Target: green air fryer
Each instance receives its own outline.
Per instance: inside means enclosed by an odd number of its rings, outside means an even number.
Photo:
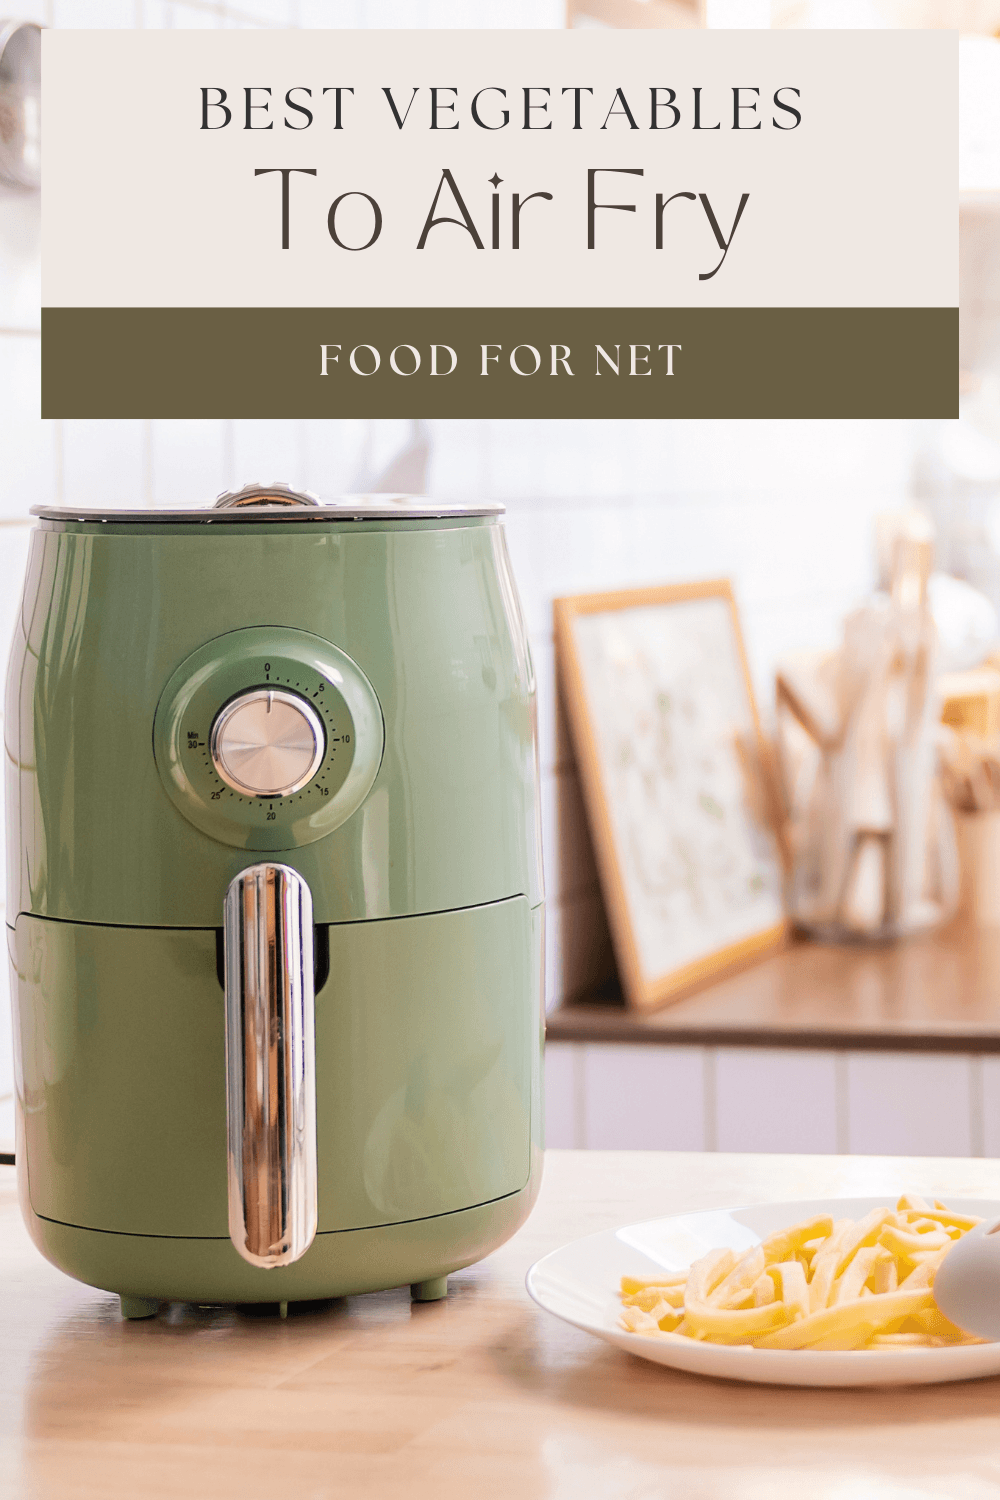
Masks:
[[[22,1207],[36,1245],[72,1277],[119,1294],[125,1317],[151,1316],[160,1301],[289,1303],[409,1284],[422,1301],[445,1295],[447,1274],[479,1259],[515,1232],[531,1208],[540,1179],[543,934],[534,681],[497,505],[459,508],[374,496],[327,505],[278,485],[248,488],[203,510],[88,513],[39,507],[6,692],[8,912],[15,1028],[16,1146]]]

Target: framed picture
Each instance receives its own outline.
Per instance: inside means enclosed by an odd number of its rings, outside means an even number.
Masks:
[[[558,599],[553,603],[557,660],[618,968],[627,1002],[640,1010],[658,1007],[700,982],[741,965],[784,941],[782,858],[769,823],[762,737],[730,583],[716,581]]]

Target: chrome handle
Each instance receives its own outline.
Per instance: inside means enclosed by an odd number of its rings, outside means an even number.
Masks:
[[[253,1266],[278,1267],[298,1260],[311,1244],[317,1229],[317,1175],[312,898],[308,885],[293,868],[264,862],[244,870],[228,887],[224,910],[228,1172],[228,1212],[230,1237],[239,1254]]]

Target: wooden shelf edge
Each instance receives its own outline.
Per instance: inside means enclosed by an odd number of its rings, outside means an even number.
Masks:
[[[794,1049],[1000,1053],[1000,1031],[981,1029],[906,1030],[785,1026],[749,1023],[728,1025],[716,1023],[665,1025],[644,1023],[641,1017],[623,1010],[579,1004],[555,1010],[547,1017],[546,1040],[552,1042],[632,1044],[662,1046],[743,1047]]]

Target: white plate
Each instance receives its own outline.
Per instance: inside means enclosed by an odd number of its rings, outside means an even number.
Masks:
[[[623,1274],[646,1279],[663,1270],[680,1271],[713,1248],[725,1247],[742,1252],[776,1230],[819,1214],[857,1219],[890,1201],[886,1196],[777,1203],[662,1218],[582,1238],[540,1259],[529,1271],[525,1282],[530,1296],[543,1308],[565,1321],[645,1359],[693,1373],[759,1383],[807,1386],[847,1386],[932,1383],[1000,1374],[1000,1342],[944,1348],[909,1348],[857,1351],[762,1350],[749,1346],[717,1345],[669,1334],[654,1338],[628,1332],[617,1326],[621,1308],[617,1292]],[[959,1213],[1000,1218],[1000,1201],[947,1198],[948,1206]]]

